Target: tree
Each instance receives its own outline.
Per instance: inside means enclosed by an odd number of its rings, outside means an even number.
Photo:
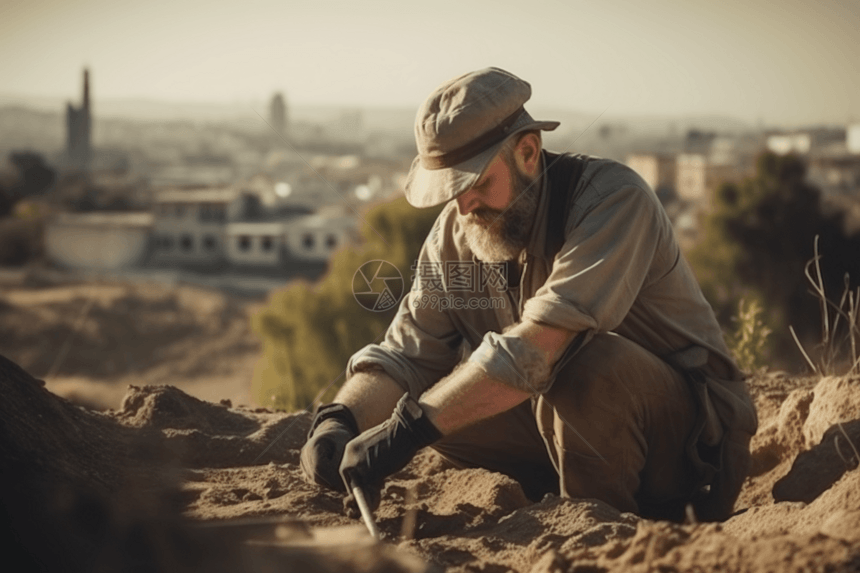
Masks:
[[[45,164],[44,159],[40,154],[28,151],[16,151],[9,154],[9,161],[15,168],[16,174],[12,176],[0,177],[0,218],[9,215],[14,209],[17,202],[25,198],[39,196],[45,193],[54,184],[56,177],[56,172]]]
[[[762,304],[774,333],[775,348],[782,356],[797,355],[787,326],[792,325],[804,341],[815,341],[819,332],[819,302],[810,294],[804,268],[813,257],[815,237],[820,236],[821,270],[824,284],[831,297],[838,297],[846,286],[846,273],[856,283],[860,278],[860,235],[846,235],[842,213],[827,215],[821,210],[819,190],[805,182],[805,164],[797,157],[765,153],[759,157],[756,175],[738,184],[728,183],[719,187],[713,200],[713,211],[704,219],[704,238],[690,254],[690,259],[705,293],[724,325],[742,298],[757,300]]]
[[[294,283],[272,295],[266,307],[253,318],[253,326],[264,342],[264,355],[254,381],[255,397],[258,403],[288,410],[308,407],[322,390],[328,388],[326,396],[331,396],[343,381],[342,375],[350,356],[362,347],[381,338],[396,311],[397,306],[385,312],[372,312],[359,305],[353,294],[353,278],[358,268],[369,261],[384,260],[395,266],[404,278],[404,292],[408,289],[412,266],[423,242],[441,208],[417,210],[401,198],[372,209],[365,216],[361,232],[363,240],[359,246],[346,248],[336,253],[331,261],[328,273],[318,284]]]

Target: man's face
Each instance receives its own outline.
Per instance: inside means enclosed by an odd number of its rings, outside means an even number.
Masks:
[[[479,260],[486,262],[502,262],[515,259],[525,247],[532,227],[538,199],[538,186],[533,179],[520,172],[513,160],[501,154],[494,158],[481,178],[475,185],[456,199],[460,220],[464,227],[467,244]]]

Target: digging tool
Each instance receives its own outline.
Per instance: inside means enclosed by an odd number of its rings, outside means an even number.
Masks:
[[[372,537],[376,540],[381,540],[381,535],[373,518],[372,512],[368,505],[363,491],[361,487],[352,482],[351,485],[352,494],[356,501],[364,522]]]

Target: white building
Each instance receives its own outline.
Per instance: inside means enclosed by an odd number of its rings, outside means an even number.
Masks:
[[[676,160],[676,193],[681,200],[706,210],[710,208],[712,195],[719,186],[724,183],[736,183],[749,174],[745,166],[732,163],[724,164],[713,163],[707,156],[700,154],[679,154]]]
[[[854,154],[860,154],[860,123],[856,123],[848,126],[846,135],[848,152]]]
[[[676,160],[676,192],[681,200],[692,203],[705,203],[707,195],[707,161],[706,156],[699,154],[679,154]]]
[[[769,134],[766,140],[766,145],[768,150],[779,155],[793,154],[804,155],[821,153],[844,152],[846,146],[847,130],[842,128],[820,127],[788,132]]]
[[[856,198],[860,198],[860,156],[852,154],[844,153],[840,154],[820,154],[809,158],[806,176],[808,182],[820,189],[825,197],[842,196]]]
[[[285,242],[288,256],[293,259],[308,261],[326,261],[331,257],[332,253],[342,246],[355,241],[357,236],[354,217],[345,216],[327,217],[318,213],[297,218],[285,223]]]
[[[157,264],[161,263],[174,264],[178,263],[207,265],[223,262],[226,258],[226,251],[224,243],[227,221],[236,219],[241,215],[243,206],[241,196],[236,188],[217,188],[215,189],[175,190],[160,192],[154,199],[153,246],[153,262]]]
[[[189,185],[199,184],[213,186],[224,185],[235,179],[237,175],[235,167],[231,164],[205,164],[199,165],[179,163],[167,165],[153,169],[150,174],[150,185],[157,187]]]
[[[775,134],[767,137],[766,145],[768,150],[779,155],[786,155],[791,153],[800,154],[808,154],[812,146],[812,138],[810,134],[806,133],[795,133],[793,134]]]
[[[227,224],[226,231],[226,256],[229,263],[237,265],[261,266],[272,267],[280,266],[286,261],[286,247],[284,230],[285,222],[235,222]]]
[[[351,216],[329,216],[318,214],[296,216],[284,221],[267,221],[231,222],[226,227],[225,240],[227,261],[232,265],[245,266],[270,267],[289,266],[291,262],[327,262],[336,250],[355,241],[357,237],[355,221]]]
[[[665,154],[632,154],[627,157],[626,164],[640,175],[654,192],[664,201],[673,195],[676,183],[676,160],[673,155]]]
[[[132,268],[143,264],[147,254],[153,222],[153,214],[144,212],[99,212],[97,213],[61,213],[47,223],[45,229],[45,246],[47,257],[54,263],[65,268],[111,270]]]

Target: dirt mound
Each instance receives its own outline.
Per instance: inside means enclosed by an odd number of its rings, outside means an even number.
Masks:
[[[806,389],[797,389],[788,394],[774,417],[764,423],[757,433],[752,447],[753,459],[750,474],[756,476],[760,475],[771,470],[790,454],[797,451],[804,446],[803,427],[809,413],[810,405],[813,399],[813,392]]]
[[[158,445],[142,433],[122,426],[110,418],[81,409],[53,395],[43,388],[43,384],[0,355],[0,386],[4,398],[0,402],[0,469],[4,510],[2,524],[5,539],[18,541],[7,556],[23,570],[125,570],[136,563],[145,568],[164,569],[177,564],[176,570],[189,570],[175,561],[178,554],[159,550],[164,544],[183,543],[185,557],[202,562],[207,560],[195,537],[180,526],[180,508],[167,485],[169,473],[158,471]],[[216,558],[227,557],[224,550],[217,548],[210,554]],[[214,562],[214,570],[224,570]]]
[[[789,473],[774,485],[773,496],[776,501],[796,501],[811,502],[828,489],[846,472],[857,467],[860,457],[854,444],[860,444],[860,419],[843,424],[839,423],[832,426],[824,435],[821,442],[808,451],[803,451],[796,457]]]
[[[0,444],[5,480],[16,485],[3,491],[13,508],[8,526],[27,533],[22,538],[40,548],[47,530],[58,539],[56,558],[67,552],[89,564],[96,556],[113,569],[124,569],[129,555],[147,555],[155,569],[183,570],[170,559],[194,564],[194,568],[259,570],[266,564],[302,570],[422,571],[424,562],[451,571],[519,571],[539,573],[562,571],[847,571],[860,569],[860,470],[848,464],[849,440],[860,443],[860,425],[850,419],[842,423],[847,437],[832,423],[816,446],[808,449],[805,429],[816,412],[841,412],[845,384],[768,375],[752,381],[751,390],[759,408],[762,431],[753,439],[754,469],[742,492],[738,514],[723,524],[673,523],[644,520],[595,500],[566,499],[551,495],[534,504],[527,499],[518,483],[506,476],[480,469],[456,470],[431,450],[422,451],[406,468],[387,481],[376,518],[385,540],[382,546],[369,544],[358,523],[342,514],[342,495],[307,484],[302,477],[297,458],[311,419],[308,413],[288,414],[208,403],[169,387],[131,387],[119,411],[91,413],[53,396],[10,361],[1,361],[0,376],[5,400],[0,405]],[[800,491],[811,492],[806,502],[774,501],[773,484],[801,481]],[[80,502],[58,506],[48,491],[65,491],[103,517],[90,524]],[[146,531],[143,544],[131,544],[129,531]]]
[[[815,387],[813,400],[803,430],[806,448],[811,448],[821,442],[824,435],[834,424],[855,420],[860,420],[860,377],[836,377],[830,376],[822,379]]]
[[[4,357],[0,355],[0,371],[2,375],[3,388],[0,403],[0,430],[3,436],[2,449],[4,461],[29,467],[35,471],[40,467],[53,477],[74,483],[86,483],[100,491],[108,491],[114,488],[130,459],[144,458],[146,437],[120,426],[108,417],[93,414],[56,397],[44,388],[44,382],[36,379]],[[134,449],[135,442],[139,442],[140,448]]]
[[[847,473],[830,488],[810,503],[796,502],[779,502],[750,508],[745,512],[730,519],[723,525],[726,531],[740,538],[771,537],[790,534],[814,535],[825,532],[825,526],[837,513],[857,511],[860,507],[860,474],[857,469]]]
[[[288,451],[295,452],[294,435],[308,416],[232,411],[196,400],[172,388],[133,389],[126,402],[128,409],[109,415],[88,411],[51,394],[35,379],[4,357],[0,358],[0,471],[4,512],[0,518],[0,532],[7,541],[6,557],[18,570],[77,571],[269,571],[273,570],[399,572],[425,571],[422,561],[401,555],[391,548],[373,543],[366,534],[332,540],[303,526],[301,536],[290,533],[292,521],[279,519],[261,523],[234,523],[204,527],[182,514],[188,503],[188,492],[181,489],[179,483],[193,481],[184,468],[203,461],[192,448],[176,449],[173,432],[200,432],[202,444],[210,437],[233,438],[247,443],[236,450],[264,463],[264,456],[276,456],[280,449],[272,447],[278,436],[290,435],[282,442]],[[290,486],[285,482],[271,481],[266,494],[275,497]],[[238,464],[253,465],[237,456]],[[174,418],[180,429],[169,428]]]
[[[310,415],[306,413],[286,415],[269,412],[265,410],[231,409],[229,402],[217,405],[196,399],[175,388],[167,386],[146,386],[142,388],[130,386],[119,411],[112,415],[124,425],[160,432],[164,444],[182,460],[183,467],[232,467],[265,464],[270,462],[285,463],[297,463],[300,448],[310,424]]]
[[[789,472],[793,458],[804,446],[803,427],[806,421],[814,394],[813,389],[819,380],[812,378],[791,378],[782,373],[770,373],[750,380],[750,390],[754,400],[759,419],[759,428],[750,445],[752,457],[751,470],[736,504],[737,509],[765,505],[773,502],[772,490],[775,483]]]
[[[452,529],[432,537],[407,542],[403,545],[412,547],[426,558],[455,570],[483,569],[490,571],[511,568],[518,571],[527,571],[549,551],[555,551],[562,555],[575,555],[577,560],[583,559],[593,549],[623,541],[633,535],[638,518],[630,514],[622,514],[604,503],[594,500],[574,500],[548,495],[541,502],[518,509],[493,522],[459,531]]]
[[[718,524],[693,527],[662,523],[642,524],[624,552],[619,555],[601,555],[596,562],[597,569],[609,572],[669,571],[684,572],[713,571],[787,571],[822,572],[836,570],[834,563],[848,571],[860,564],[856,549],[843,541],[822,536],[787,535],[768,539],[741,540],[724,532]]]
[[[387,542],[451,571],[631,571],[668,570],[783,571],[850,570],[859,563],[860,547],[851,527],[860,511],[860,487],[857,470],[842,471],[843,477],[809,504],[775,502],[771,493],[774,483],[788,474],[799,453],[805,451],[804,426],[815,398],[815,380],[770,376],[752,382],[752,391],[762,410],[762,431],[753,443],[757,470],[746,483],[741,513],[724,524],[676,524],[643,520],[595,500],[575,500],[549,496],[537,503],[529,503],[518,484],[506,476],[483,470],[454,470],[431,450],[422,451],[406,469],[388,480],[376,518]],[[256,468],[202,469],[184,487],[190,500],[188,513],[200,519],[291,514],[323,527],[351,523],[341,512],[341,496],[306,484],[294,463]],[[303,437],[295,435],[297,448]]]
[[[144,427],[205,430],[211,432],[216,428],[220,433],[243,435],[258,428],[258,423],[251,418],[229,410],[230,402],[217,405],[190,397],[176,388],[169,386],[146,386],[141,388],[130,385],[115,417],[125,425],[137,427]]]

